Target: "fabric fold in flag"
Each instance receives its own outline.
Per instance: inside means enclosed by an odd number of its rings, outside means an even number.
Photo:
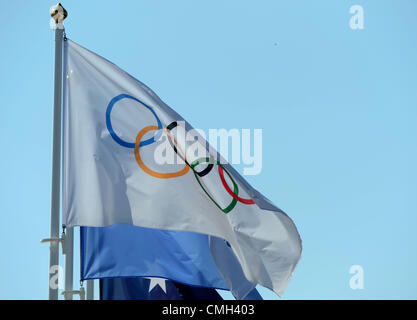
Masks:
[[[267,287],[282,295],[301,256],[301,240],[295,225],[287,215],[255,189],[214,150],[205,141],[179,114],[169,107],[150,89],[110,62],[68,39],[64,43],[63,169],[63,224],[67,226],[81,226],[102,227],[117,224],[124,224],[164,230],[192,232],[216,237],[227,241],[240,266],[247,281]],[[161,162],[160,151],[167,146],[165,152],[170,152],[183,160],[175,163]],[[196,145],[207,152],[203,156],[188,152]],[[188,140],[181,137],[192,133],[196,139]],[[216,266],[222,275],[227,274],[219,265],[216,261]]]

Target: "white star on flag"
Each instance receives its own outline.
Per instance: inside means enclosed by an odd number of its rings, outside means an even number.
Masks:
[[[157,286],[157,285],[161,287],[161,288],[166,294],[166,279],[160,278],[153,278],[147,277],[145,278],[150,280],[149,291],[147,292],[151,292],[152,289]]]

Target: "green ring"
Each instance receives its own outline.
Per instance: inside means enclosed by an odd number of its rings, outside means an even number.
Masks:
[[[199,184],[203,190],[206,194],[220,210],[226,214],[230,212],[236,205],[237,201],[234,197],[232,201],[225,209],[221,208],[219,204],[214,200],[204,187],[194,169],[195,167],[201,163],[210,162],[210,158],[208,157],[204,157],[206,158],[200,158],[194,161],[190,164],[190,166]],[[222,168],[226,173],[229,177],[233,184],[234,192],[237,196],[238,194],[238,186],[231,175],[228,171],[224,166],[220,164],[220,162],[216,160],[216,164]]]

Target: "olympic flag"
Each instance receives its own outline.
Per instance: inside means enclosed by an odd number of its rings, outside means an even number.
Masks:
[[[196,232],[226,240],[237,259],[244,274],[250,283],[263,285],[281,296],[301,256],[301,240],[293,221],[282,211],[252,187],[204,141],[182,117],[169,107],[150,89],[110,62],[68,39],[64,43],[63,175],[63,224],[67,226],[104,226],[116,224],[127,224],[156,229]],[[217,246],[213,244],[211,253],[222,276],[227,278],[230,272],[224,262],[225,251],[216,251]],[[202,156],[200,152],[188,152],[197,142],[205,147],[206,155]],[[177,156],[175,163],[159,161],[170,152]],[[180,138],[190,132],[198,138],[191,141]],[[161,147],[168,142],[170,147],[160,154]],[[247,293],[254,287],[247,286]]]

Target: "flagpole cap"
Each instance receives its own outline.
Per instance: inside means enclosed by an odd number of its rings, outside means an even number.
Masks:
[[[68,15],[68,13],[65,8],[60,4],[62,3],[58,3],[58,4],[50,8],[50,15],[56,24],[62,24]]]

